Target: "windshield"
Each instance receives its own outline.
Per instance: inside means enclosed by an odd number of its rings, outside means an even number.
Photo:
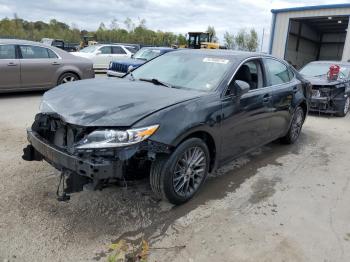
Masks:
[[[84,48],[80,50],[80,52],[87,53],[92,53],[99,47],[95,45],[91,45],[93,46],[89,46]]]
[[[157,49],[153,49],[143,48],[144,49],[140,49],[137,53],[135,53],[133,57],[137,59],[147,60],[147,61],[152,59],[160,55],[161,51]]]
[[[135,47],[129,46],[125,46],[125,48],[129,51],[134,54],[135,53],[137,52],[137,48]]]
[[[233,63],[228,58],[221,56],[216,56],[199,53],[195,54],[187,52],[182,53],[178,52],[171,52],[150,61],[132,72],[133,79],[156,79],[169,85],[176,88],[193,89],[203,91],[210,91],[216,89],[219,84],[230,67]]]
[[[327,76],[327,74],[331,65],[333,65],[333,63],[310,63],[308,64],[300,70],[301,75],[317,77],[318,76]],[[350,75],[349,74],[350,71],[348,67],[341,66],[340,71],[339,78],[346,78]]]

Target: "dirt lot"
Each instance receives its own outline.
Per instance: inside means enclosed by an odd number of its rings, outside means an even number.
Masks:
[[[157,202],[152,199],[147,181],[140,181],[127,188],[114,187],[98,192],[84,192],[74,195],[69,203],[57,202],[55,196],[58,181],[57,172],[46,163],[21,161],[22,148],[26,145],[25,127],[30,126],[39,104],[41,93],[1,95],[0,102],[0,261],[105,261],[110,254],[108,245],[122,239],[135,243],[144,237],[151,245],[149,261],[339,261],[350,261],[350,160],[350,117],[344,118],[313,116],[308,118],[299,142],[292,146],[283,146],[275,142],[226,166],[210,177],[201,192],[190,202],[177,208],[163,202]]]

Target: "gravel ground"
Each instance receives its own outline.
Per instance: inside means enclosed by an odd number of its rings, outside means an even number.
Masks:
[[[151,245],[149,261],[337,261],[350,261],[350,171],[350,117],[342,118],[319,116],[309,116],[299,141],[294,146],[284,146],[277,143],[270,144],[229,164],[210,177],[201,192],[190,202],[176,208],[164,202],[154,202],[146,179],[126,188],[115,186],[102,191],[76,193],[68,203],[57,202],[55,195],[58,179],[58,172],[44,162],[26,162],[21,159],[22,149],[26,144],[25,128],[30,126],[37,111],[42,93],[27,93],[0,96],[0,261],[105,261],[110,253],[108,245],[122,239],[135,243],[144,237]]]

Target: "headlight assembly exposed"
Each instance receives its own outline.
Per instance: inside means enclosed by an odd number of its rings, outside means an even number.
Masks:
[[[92,132],[79,142],[76,148],[81,149],[108,148],[115,147],[119,147],[126,146],[138,143],[146,139],[156,132],[159,126],[160,125],[154,125],[147,127],[134,129],[124,130],[126,131],[113,129],[97,130]]]

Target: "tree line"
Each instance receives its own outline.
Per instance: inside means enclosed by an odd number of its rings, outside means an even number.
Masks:
[[[257,51],[258,47],[258,35],[255,29],[251,28],[248,33],[246,29],[242,29],[235,35],[226,31],[224,35],[224,41],[225,45],[228,49],[232,49],[246,51]]]
[[[33,22],[24,20],[15,15],[13,19],[5,18],[0,21],[0,38],[14,38],[39,41],[43,38],[47,38],[62,39],[68,42],[78,43],[86,36],[98,42],[107,42],[134,43],[150,45],[167,46],[174,44],[182,45],[186,43],[186,36],[181,34],[175,34],[171,32],[155,31],[147,28],[145,19],[140,19],[136,24],[132,19],[128,18],[120,24],[116,19],[111,21],[111,24],[107,26],[102,22],[96,31],[79,30],[77,26],[73,24],[70,26],[67,24],[53,19],[48,22],[38,21]]]
[[[14,38],[31,40],[35,41],[39,41],[43,38],[63,39],[68,42],[76,43],[80,43],[85,36],[88,36],[90,40],[94,40],[98,42],[110,43],[114,42],[127,43],[133,43],[158,46],[183,45],[187,44],[186,35],[180,34],[176,34],[171,32],[155,31],[147,28],[145,19],[139,19],[135,22],[131,18],[127,18],[122,22],[114,19],[107,25],[101,23],[96,31],[79,30],[75,24],[71,25],[52,19],[48,23],[41,21],[30,22],[20,18],[15,14],[13,19],[5,18],[0,21],[0,38]],[[235,36],[227,31],[224,35],[224,43],[227,49],[231,49],[251,51],[256,51],[258,47],[258,36],[256,31],[252,28],[248,33],[245,29],[241,29]],[[218,41],[214,27],[209,25],[206,30],[211,36],[214,42]]]

